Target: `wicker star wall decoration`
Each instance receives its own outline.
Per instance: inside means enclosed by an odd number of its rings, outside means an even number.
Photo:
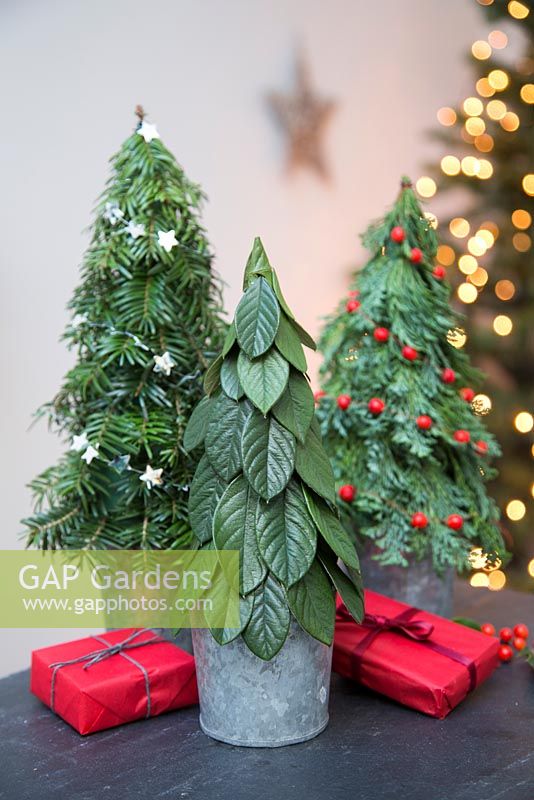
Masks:
[[[312,169],[323,179],[327,179],[329,174],[323,151],[323,138],[328,123],[335,109],[335,101],[318,97],[313,90],[309,76],[309,70],[302,56],[299,56],[296,66],[296,85],[293,91],[286,94],[278,92],[270,93],[267,98],[270,107],[288,139],[287,170],[291,172],[300,167]]]

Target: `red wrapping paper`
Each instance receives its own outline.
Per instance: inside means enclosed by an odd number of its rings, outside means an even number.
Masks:
[[[120,654],[114,654],[83,670],[85,661],[60,667],[56,672],[52,698],[52,678],[54,670],[50,664],[72,660],[107,646],[91,636],[81,639],[32,651],[31,691],[81,734],[84,735],[147,717],[148,702],[147,679],[150,696],[150,717],[186,706],[198,703],[198,696],[194,657],[173,644],[162,639],[156,643],[148,644],[124,652],[143,667],[144,671]],[[125,629],[99,634],[100,638],[111,644],[122,642],[136,630]],[[136,637],[136,642],[145,642],[154,637],[152,631],[144,631]]]
[[[498,665],[499,640],[470,628],[421,610],[411,617],[411,621],[422,621],[434,627],[427,640],[415,640],[396,630],[382,629],[359,658],[354,655],[355,650],[372,629],[356,623],[342,612],[343,602],[338,598],[333,657],[333,670],[401,703],[431,716],[442,719],[465,698],[471,689],[471,674],[466,666],[441,653],[433,651],[431,647],[436,645],[454,652],[472,663],[471,670],[477,686],[487,679]],[[371,591],[365,591],[365,614],[394,618],[410,607],[404,604]]]

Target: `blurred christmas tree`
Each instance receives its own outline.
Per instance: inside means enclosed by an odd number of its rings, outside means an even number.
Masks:
[[[63,338],[78,357],[54,400],[39,411],[70,440],[70,448],[57,465],[46,470],[31,483],[35,501],[34,515],[23,521],[28,529],[28,543],[44,548],[167,548],[187,545],[191,537],[187,511],[189,485],[196,463],[182,448],[183,432],[193,409],[202,396],[201,374],[214,352],[220,349],[225,326],[220,317],[220,291],[212,273],[209,247],[198,218],[203,193],[190,182],[139,107],[139,125],[112,160],[113,173],[99,203],[91,241],[82,270],[82,280],[69,305],[73,317]]]
[[[534,15],[526,2],[499,0],[479,0],[491,31],[486,38],[472,43],[472,67],[476,74],[473,96],[466,98],[458,108],[441,108],[436,116],[444,128],[437,137],[446,146],[439,166],[416,183],[423,197],[454,192],[454,207],[464,206],[462,216],[439,219],[444,243],[438,250],[438,262],[447,267],[457,263],[458,274],[448,273],[469,318],[469,347],[475,364],[487,374],[487,381],[479,402],[491,411],[487,424],[502,444],[504,456],[499,465],[500,476],[492,489],[509,521],[516,555],[533,557],[534,545],[525,538],[532,529],[533,474],[531,468],[534,446],[532,441],[534,388],[532,377],[534,334],[532,327],[534,308],[534,264],[531,234],[534,188],[533,160],[534,148],[532,105],[534,101]],[[462,346],[466,338],[461,336],[457,343]],[[493,27],[502,21],[502,30]]]

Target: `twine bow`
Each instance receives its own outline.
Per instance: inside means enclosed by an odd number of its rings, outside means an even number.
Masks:
[[[115,644],[111,644],[97,634],[90,637],[105,645],[105,647],[83,655],[73,659],[50,663],[49,668],[53,669],[51,682],[50,705],[51,710],[55,712],[55,685],[57,672],[63,667],[79,663],[86,662],[83,666],[84,671],[92,666],[115,655],[120,655],[139,669],[143,673],[147,698],[147,707],[146,718],[150,718],[151,706],[150,686],[148,672],[144,666],[124,651],[129,650],[164,641],[160,636],[156,635],[143,641],[137,642],[133,640],[145,633],[150,629],[141,629],[135,631],[125,639]]]

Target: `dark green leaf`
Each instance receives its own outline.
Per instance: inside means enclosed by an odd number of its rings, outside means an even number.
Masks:
[[[222,355],[219,355],[211,364],[205,374],[204,381],[204,389],[207,395],[211,395],[220,384],[220,372],[223,360]]]
[[[287,361],[301,372],[306,372],[307,368],[306,358],[298,335],[286,315],[283,312],[280,316],[280,321],[277,333],[275,339],[276,346]]]
[[[310,568],[303,577],[288,590],[287,596],[290,609],[302,628],[315,638],[330,646],[333,639],[335,618],[335,601],[331,583],[317,559],[315,559]]]
[[[245,291],[257,275],[261,275],[270,278],[272,274],[272,270],[264,248],[260,238],[256,237],[254,241],[252,250],[248,258],[245,270],[243,285]]]
[[[242,442],[242,453],[243,471],[248,481],[259,495],[266,500],[270,500],[282,491],[287,485],[293,473],[295,460],[295,437],[272,417],[265,417],[259,412],[254,410],[249,417],[243,431]]]
[[[260,277],[249,286],[238,305],[235,316],[235,325],[238,341],[241,348],[251,358],[255,358],[266,352],[272,345],[278,329],[280,317],[280,308],[274,292],[263,277]]]
[[[237,402],[229,398],[224,394],[220,394],[213,409],[205,440],[206,455],[215,470],[227,483],[239,473],[242,467],[241,454],[241,437],[245,421],[250,411],[250,406],[244,401]]]
[[[282,292],[277,275],[273,268],[271,275],[272,275],[272,283],[274,291],[281,307],[288,317],[293,320],[294,316],[285,299]]]
[[[315,498],[309,490],[305,488],[304,492],[309,511],[322,536],[334,552],[346,565],[358,570],[360,566],[358,556],[354,545],[351,541],[347,533],[336,515],[331,511],[323,500],[319,498]]]
[[[335,558],[320,553],[319,557],[321,561],[347,608],[357,623],[361,622],[364,615],[364,602],[363,589],[361,581],[361,575],[356,572],[352,572],[352,580],[343,572],[337,564]]]
[[[190,451],[199,446],[204,440],[209,422],[214,401],[206,396],[201,400],[193,411],[185,430],[183,438],[183,445],[186,451]]]
[[[192,531],[201,543],[209,542],[212,536],[212,527],[213,515],[219,500],[226,486],[211,466],[206,455],[203,455],[199,463],[190,488],[189,509],[189,519]]]
[[[214,515],[213,532],[215,544],[218,550],[240,550],[240,579],[241,593],[245,595],[253,591],[264,578],[266,569],[261,559],[256,538],[256,518],[259,498],[241,474],[230,484],[220,499]]]
[[[266,414],[279,398],[287,385],[289,373],[289,365],[277,350],[272,349],[266,354],[252,361],[247,356],[244,352],[240,352],[238,359],[238,373],[241,384],[247,396],[251,401],[262,413]]]
[[[470,618],[458,617],[452,617],[452,621],[467,627],[480,631],[482,625],[475,620]]]
[[[228,328],[224,342],[221,355],[225,358],[232,348],[236,340],[236,333],[233,321]]]
[[[222,389],[231,399],[238,400],[243,396],[243,390],[237,372],[237,355],[227,355],[224,359],[221,369],[220,378]]]
[[[332,468],[321,441],[314,431],[309,429],[304,444],[297,443],[295,467],[298,473],[305,483],[318,494],[334,504],[336,499],[335,490],[335,483]]]
[[[237,628],[211,628],[211,633],[216,641],[221,645],[227,644],[237,638],[242,632],[249,622],[252,613],[253,605],[253,594],[240,598],[240,626]]]
[[[301,578],[309,568],[315,556],[317,540],[316,527],[308,511],[301,487],[298,482],[292,481],[284,492],[268,503],[261,501],[259,506],[256,531],[260,552],[267,565],[285,586],[289,587]]]
[[[288,633],[290,621],[290,614],[284,592],[281,586],[269,573],[266,579],[255,591],[251,618],[242,635],[245,642],[250,650],[260,658],[267,661],[273,658],[283,646]]]
[[[306,346],[311,349],[315,351],[317,349],[316,344],[313,338],[309,335],[305,329],[301,327],[297,321],[291,318],[291,323],[298,335],[301,342]]]
[[[294,434],[303,443],[314,416],[314,398],[308,382],[304,376],[298,372],[291,370],[286,389],[278,401],[273,407],[272,412],[278,421]]]

